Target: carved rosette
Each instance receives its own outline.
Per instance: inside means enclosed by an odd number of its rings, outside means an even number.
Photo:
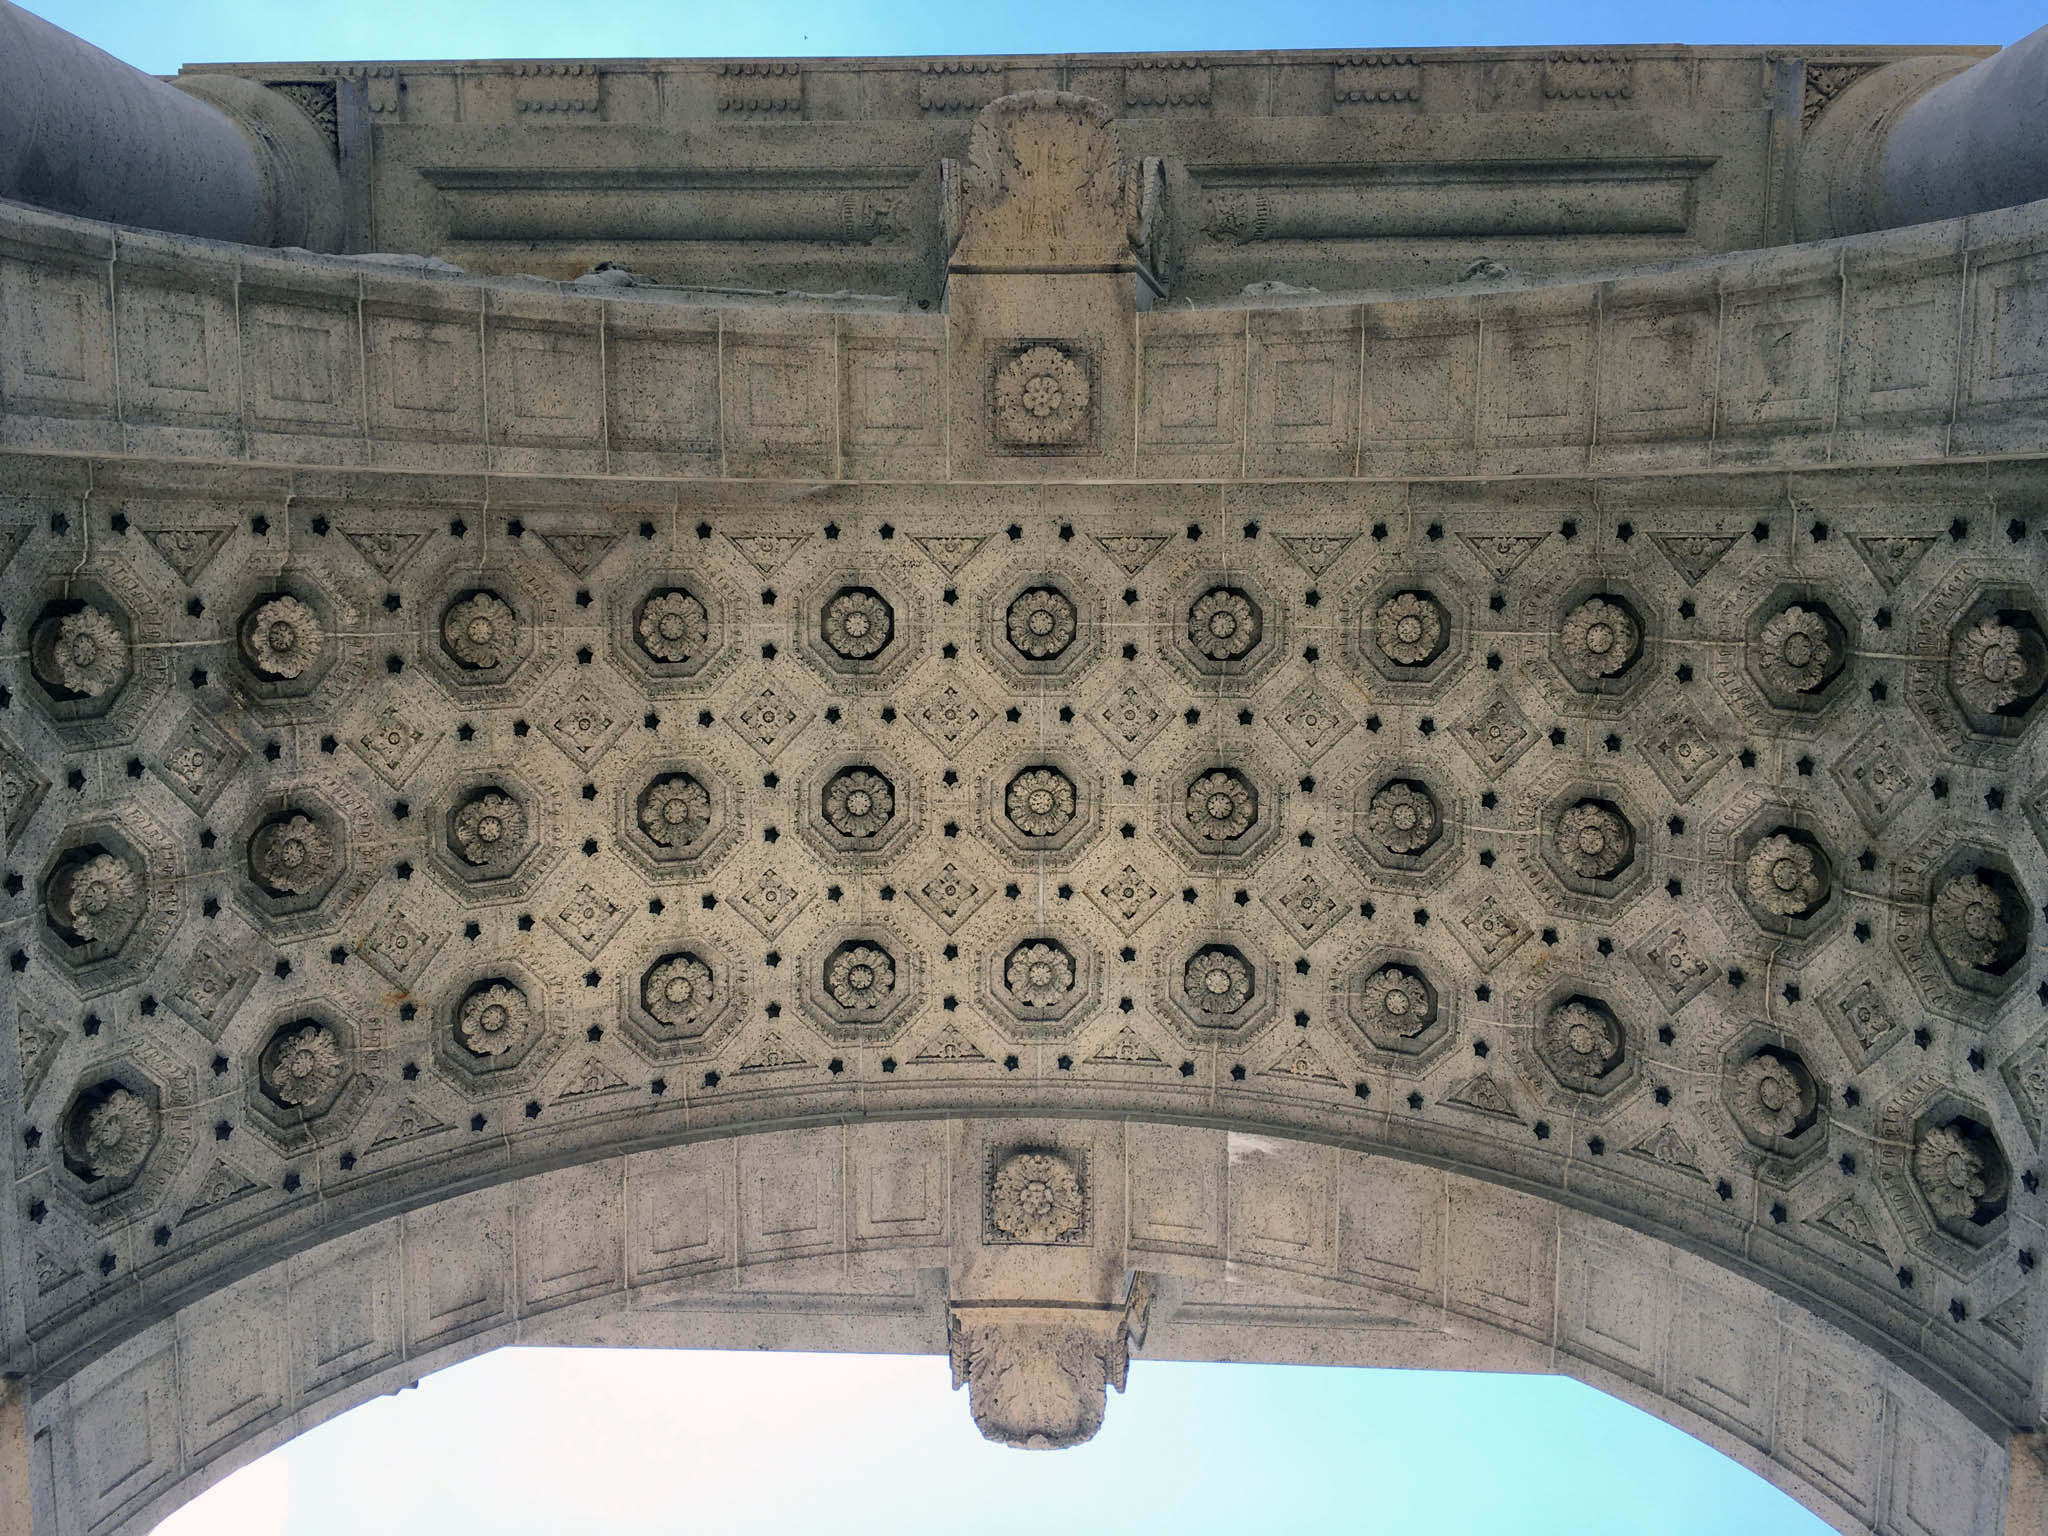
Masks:
[[[864,661],[875,657],[888,646],[895,634],[895,614],[889,602],[873,589],[865,587],[847,587],[839,590],[826,602],[820,615],[821,639],[834,654],[848,661]]]
[[[825,987],[832,1000],[841,1008],[853,1013],[876,1013],[887,1006],[896,990],[897,978],[895,962],[887,950],[876,944],[856,942],[842,945],[827,962],[824,975]]]
[[[1367,976],[1360,989],[1360,1006],[1379,1029],[1403,1038],[1413,1038],[1434,1023],[1435,1007],[1428,989],[1418,975],[1402,965],[1387,965]]]
[[[536,1022],[531,1004],[523,992],[509,983],[498,981],[477,988],[463,1001],[457,1014],[456,1030],[459,1043],[473,1056],[481,1058],[501,1057],[521,1046]]]
[[[709,966],[694,953],[684,952],[666,956],[648,969],[641,982],[642,1000],[647,1012],[661,1023],[682,1032],[700,1032],[719,1007],[713,974]]]
[[[1561,1084],[1582,1091],[1593,1090],[1621,1064],[1625,1049],[1624,1033],[1617,1019],[1606,1006],[1591,998],[1572,997],[1547,1010],[1539,1024],[1541,1055]]]
[[[492,871],[508,868],[518,860],[525,848],[527,825],[526,811],[517,800],[499,790],[486,790],[473,795],[458,808],[451,825],[450,838],[454,850],[466,863],[481,870]]]
[[[1004,984],[1012,999],[1023,1007],[1041,1009],[1057,1008],[1066,1001],[1075,986],[1076,974],[1072,955],[1059,943],[1048,940],[1037,940],[1016,946],[1007,957],[1004,967]]]
[[[338,854],[333,838],[310,818],[297,812],[261,826],[249,841],[249,862],[252,875],[264,888],[277,895],[301,895],[317,890],[334,875]]]
[[[1005,616],[1005,628],[1010,644],[1023,656],[1034,661],[1049,661],[1062,655],[1073,643],[1078,629],[1078,614],[1074,604],[1065,593],[1052,586],[1037,586],[1026,590],[1010,603]]]
[[[1568,674],[1581,683],[1595,683],[1618,676],[1634,661],[1640,646],[1640,630],[1633,616],[1621,604],[1604,597],[1593,597],[1578,605],[1565,618],[1560,629],[1560,656]]]
[[[1805,917],[1813,914],[1828,897],[1831,885],[1828,867],[1815,848],[1781,833],[1762,838],[1750,851],[1744,867],[1744,888],[1751,903],[1764,911],[1782,917]]]
[[[1222,769],[1205,774],[1190,785],[1185,798],[1184,816],[1198,845],[1224,845],[1242,838],[1258,819],[1258,799],[1256,790],[1236,770]]]
[[[1597,800],[1582,800],[1562,812],[1553,838],[1560,858],[1572,872],[1587,880],[1611,880],[1627,868],[1633,856],[1634,836],[1628,822],[1611,806]]]
[[[107,1090],[79,1096],[67,1118],[66,1135],[70,1160],[87,1180],[121,1180],[136,1174],[156,1143],[159,1127],[159,1113],[142,1097],[128,1088],[116,1085]]]
[[[1986,715],[2006,709],[2027,694],[2038,691],[2042,681],[2043,648],[2015,626],[1987,618],[1958,632],[1950,647],[1949,678],[1952,689],[1969,708]]]
[[[1184,988],[1187,999],[1203,1013],[1220,1019],[1239,1013],[1250,1001],[1256,988],[1253,968],[1236,949],[1221,945],[1206,945],[1190,957],[1184,967]]]
[[[326,645],[319,618],[310,605],[291,595],[281,595],[260,603],[247,615],[239,632],[244,659],[260,676],[280,681],[296,680],[317,663]]]
[[[1027,344],[997,364],[992,384],[994,410],[993,435],[997,445],[1029,449],[1085,446],[1089,440],[1092,394],[1086,358],[1055,343]]]
[[[59,694],[97,699],[114,691],[125,681],[129,670],[128,645],[119,627],[107,614],[92,606],[82,606],[74,612],[40,622],[31,637],[31,670],[46,687]]]
[[[870,768],[856,767],[840,770],[824,785],[822,793],[822,813],[828,825],[843,836],[855,839],[873,838],[888,826],[895,814],[895,789],[887,778]]]
[[[664,848],[686,848],[698,840],[711,823],[712,809],[709,793],[700,781],[688,773],[671,773],[657,778],[642,791],[637,801],[636,812],[639,825],[652,841]]]
[[[1013,1243],[1038,1245],[1058,1244],[1082,1233],[1086,1218],[1086,1203],[1080,1174],[1071,1160],[1055,1150],[1025,1150],[1012,1153],[997,1165],[988,1185],[986,1211],[989,1224]]]
[[[319,1103],[336,1089],[346,1069],[342,1047],[332,1031],[317,1022],[308,1021],[279,1030],[259,1058],[259,1079],[264,1092],[281,1106],[302,1107]]]
[[[140,873],[119,856],[103,852],[62,867],[49,881],[45,911],[52,926],[62,938],[81,944],[118,941],[128,931],[142,903],[142,883]]]
[[[694,594],[679,588],[666,588],[650,595],[642,606],[635,629],[638,644],[650,659],[665,663],[682,663],[694,659],[704,651],[709,641],[709,616],[702,602]]]
[[[2010,959],[2006,901],[2000,889],[1975,871],[1946,880],[1935,893],[1930,924],[1935,945],[1953,964],[1987,971]]]
[[[1911,1165],[1912,1180],[1943,1229],[1974,1244],[1984,1240],[1982,1229],[2004,1208],[2009,1190],[2009,1171],[2003,1153],[1988,1132],[1974,1122],[1959,1118],[1946,1124],[1923,1128],[1914,1146]]]
[[[1375,614],[1373,633],[1375,643],[1386,658],[1400,667],[1421,667],[1432,661],[1442,650],[1448,625],[1447,615],[1430,593],[1407,591],[1395,594],[1382,603]]]
[[[1404,856],[1419,853],[1435,842],[1440,832],[1440,816],[1436,802],[1425,786],[1411,781],[1402,780],[1385,785],[1375,792],[1369,804],[1366,825],[1369,835],[1388,853]]]
[[[1765,1145],[1793,1137],[1811,1125],[1817,1110],[1818,1092],[1813,1078],[1799,1057],[1785,1052],[1759,1051],[1744,1063],[1737,1074],[1732,1109],[1743,1131],[1754,1141]]]
[[[461,668],[475,672],[505,668],[516,658],[518,646],[518,622],[512,608],[494,592],[480,591],[450,605],[444,612],[441,629],[444,648]]]
[[[1245,592],[1234,587],[1218,586],[1209,589],[1196,598],[1189,610],[1187,628],[1189,639],[1197,651],[1214,661],[1240,661],[1257,646],[1263,634],[1262,616],[1258,607]]]
[[[1042,766],[1028,769],[1012,779],[1005,790],[1004,813],[1009,822],[1026,837],[1045,838],[1055,837],[1067,828],[1076,815],[1077,795],[1073,782],[1057,768]]]
[[[1761,672],[1768,685],[1785,692],[1812,693],[1824,684],[1835,659],[1826,622],[1820,613],[1796,604],[1787,606],[1765,623],[1756,641]]]

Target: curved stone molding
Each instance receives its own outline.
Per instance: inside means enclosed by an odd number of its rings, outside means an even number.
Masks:
[[[1298,1141],[1139,1121],[1103,1140],[1080,1123],[999,1121],[985,1144],[958,1121],[834,1126],[684,1144],[538,1174],[394,1215],[276,1261],[228,1291],[150,1324],[116,1354],[52,1384],[31,1407],[31,1428],[54,1438],[53,1475],[38,1495],[78,1520],[122,1536],[143,1532],[231,1467],[360,1402],[507,1343],[701,1345],[740,1324],[767,1348],[822,1348],[843,1324],[842,1299],[827,1288],[791,1305],[794,1276],[815,1273],[819,1256],[861,1258],[873,1342],[923,1352],[943,1338],[978,1425],[1005,1442],[1050,1445],[1084,1438],[1102,1421],[1108,1388],[1146,1393],[1148,1359],[1317,1359],[1327,1363],[1562,1371],[1634,1403],[1763,1473],[1825,1519],[1852,1531],[1918,1527],[1937,1536],[1997,1536],[2005,1446],[1869,1344],[1749,1281],[1579,1210],[1423,1166]],[[1177,1188],[1190,1227],[1087,1228],[1116,1284],[1086,1306],[1039,1292],[1002,1306],[920,1285],[917,1270],[984,1262],[1014,1239],[939,1193],[948,1156],[972,1156],[981,1144],[994,1151],[988,1170],[969,1168],[967,1190],[1008,1171],[1001,1208],[1027,1239],[1074,1232],[1075,1196],[1060,1171],[1091,1187],[1130,1189],[1133,1206]],[[1227,1211],[1323,1210],[1358,1234],[1353,1244],[1283,1252],[1256,1221],[1228,1255],[1219,1241]],[[164,1429],[223,1399],[254,1406],[212,1439],[151,1434],[142,1447],[91,1436],[110,1412]],[[1730,1415],[1708,1393],[1737,1370],[1779,1388],[1770,1414]],[[815,1193],[819,1239],[769,1223],[768,1190]],[[873,1224],[870,1189],[927,1188],[921,1222]],[[357,1350],[330,1356],[331,1321],[365,1296],[382,1297]],[[1590,1298],[1618,1292],[1637,1298],[1640,1326],[1617,1335],[1612,1312],[1585,1313]],[[250,1310],[276,1301],[280,1326],[249,1332]],[[1537,1277],[1508,1297],[1497,1288],[1508,1272]],[[449,1280],[485,1304],[451,1309]]]

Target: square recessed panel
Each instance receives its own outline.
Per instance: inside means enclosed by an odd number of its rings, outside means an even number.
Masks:
[[[12,259],[0,261],[0,390],[11,411],[29,409],[44,415],[111,417],[114,409],[113,344],[106,268],[102,265],[73,267],[55,263],[33,265]]]
[[[294,302],[287,296],[245,292],[241,302],[242,367],[251,428],[264,432],[359,436],[363,429],[360,393],[361,360],[355,304]]]
[[[775,478],[831,478],[837,469],[836,350],[832,316],[818,316],[775,326],[759,321],[724,327],[721,340],[721,363],[725,473],[729,476]]]
[[[608,1161],[546,1174],[522,1182],[518,1210],[520,1303],[524,1314],[621,1289],[624,1281],[621,1248],[621,1190],[618,1164]]]
[[[1357,439],[1360,336],[1356,310],[1252,313],[1248,377],[1246,474],[1254,475],[1350,475],[1354,470]]]
[[[689,311],[673,316],[647,313],[650,306],[607,306],[604,346],[606,419],[613,472],[718,474],[722,463],[718,335],[715,315]]]
[[[1128,1128],[1129,1221],[1132,1246],[1153,1250],[1221,1257],[1224,1244],[1225,1135],[1218,1132],[1185,1127],[1132,1123]]]
[[[1345,1158],[1339,1166],[1338,1268],[1344,1272],[1413,1296],[1434,1299],[1441,1293],[1445,1188],[1441,1171],[1387,1159]]]
[[[600,372],[600,343],[594,315],[579,324],[520,323],[494,316],[487,336],[491,407],[491,440],[494,447],[555,449],[554,454],[534,457],[534,468],[562,468],[561,450],[601,447],[603,394]],[[588,467],[603,468],[601,457]]]
[[[730,1143],[705,1142],[636,1155],[626,1159],[628,1280],[634,1287],[732,1265],[732,1204],[734,1149]]]
[[[1138,449],[1140,474],[1236,478],[1243,464],[1246,323],[1244,316],[1176,313],[1170,311],[1145,315],[1140,322]]]
[[[510,1202],[504,1192],[484,1191],[407,1214],[404,1221],[407,1338],[416,1354],[485,1330],[511,1319],[513,1220]]]
[[[1723,432],[1779,428],[1829,428],[1834,418],[1839,347],[1839,289],[1835,284],[1749,294],[1728,294],[1723,317],[1720,376],[1720,424]]]
[[[1971,356],[1965,385],[1966,397],[1971,403],[2000,402],[2039,398],[2048,392],[2048,306],[2048,252],[1985,262],[1973,268]]]

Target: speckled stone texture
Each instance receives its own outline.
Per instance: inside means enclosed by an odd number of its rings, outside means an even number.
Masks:
[[[1224,104],[1238,64],[1120,64],[1118,94],[1015,90],[1021,65],[854,69],[878,99],[910,80],[964,131],[948,166],[920,136],[942,294],[860,301],[496,278],[135,233],[10,206],[0,212],[0,746],[12,1193],[0,1210],[6,1360],[27,1393],[36,1536],[140,1531],[229,1468],[363,1398],[485,1348],[520,1341],[947,1351],[983,1432],[1021,1446],[1084,1440],[1147,1356],[1567,1370],[1737,1455],[1844,1530],[1998,1536],[2032,1499],[2048,1346],[2038,1145],[2048,1101],[2048,571],[2048,206],[1599,278],[1620,248],[1584,241],[1572,278],[1495,277],[1395,296],[1272,291],[1190,304],[1173,276],[1209,236],[1161,134]],[[1642,146],[1662,54],[1523,57],[1550,108]],[[1412,131],[1451,65],[1391,55],[1300,65],[1349,82],[1317,132]],[[623,68],[497,66],[489,88],[609,122],[632,99]],[[730,115],[818,114],[813,66],[690,66]],[[402,80],[394,149],[452,85],[407,65]],[[902,126],[836,137],[849,164],[888,164]],[[1315,184],[1349,218],[1374,200]]]

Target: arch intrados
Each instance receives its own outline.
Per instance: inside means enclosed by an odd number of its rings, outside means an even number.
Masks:
[[[959,1165],[995,1129],[1087,1146],[1093,1180],[1114,1176],[1124,1200],[1097,1235],[1113,1264],[1154,1277],[1153,1325],[1132,1355],[1132,1390],[1142,1392],[1147,1358],[1563,1373],[1632,1404],[1739,1462],[1842,1531],[1992,1531],[2004,1497],[2004,1446],[1870,1345],[1697,1253],[1546,1196],[1451,1170],[1307,1140],[1159,1121],[950,1119],[858,1122],[726,1135],[585,1161],[417,1204],[272,1260],[229,1285],[193,1298],[36,1398],[29,1415],[38,1528],[137,1536],[236,1468],[360,1403],[497,1348],[525,1344],[944,1352],[952,1275],[973,1272],[979,1172]],[[1145,1202],[1171,1168],[1177,1187],[1171,1224]]]

